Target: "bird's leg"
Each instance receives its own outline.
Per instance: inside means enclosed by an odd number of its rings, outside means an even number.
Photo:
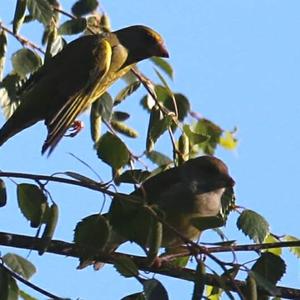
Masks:
[[[64,135],[64,136],[69,137],[74,137],[84,128],[84,124],[83,122],[79,120],[75,120],[72,125],[71,125],[69,129],[70,133]]]

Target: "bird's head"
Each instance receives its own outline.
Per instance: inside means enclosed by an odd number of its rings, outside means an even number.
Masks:
[[[154,56],[161,57],[169,57],[168,51],[167,51],[162,38],[157,32],[148,27],[141,25],[135,25],[133,26],[127,27],[114,32],[122,45],[127,48],[129,53],[128,58],[127,64],[136,63],[140,61]]]
[[[182,167],[182,175],[192,189],[199,191],[207,192],[215,189],[222,188],[233,187],[235,183],[231,176],[229,174],[227,166],[219,159],[215,157],[211,156],[200,156],[200,157],[187,161]]]

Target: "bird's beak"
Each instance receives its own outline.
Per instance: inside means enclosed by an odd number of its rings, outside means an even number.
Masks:
[[[169,54],[164,44],[162,43],[161,42],[158,46],[158,52],[156,56],[167,58],[169,58]]]
[[[233,187],[235,185],[235,181],[230,177],[228,179],[228,186]]]

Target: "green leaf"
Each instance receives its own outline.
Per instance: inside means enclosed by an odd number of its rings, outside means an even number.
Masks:
[[[8,273],[5,269],[1,268],[0,269],[0,300],[6,300],[10,298],[8,298],[9,288],[9,275]]]
[[[114,135],[109,132],[106,132],[100,139],[96,146],[97,150],[97,154],[99,158],[109,165],[114,169],[119,169],[128,163],[130,159],[130,154],[126,146],[118,137]]]
[[[5,181],[4,183],[3,179],[0,179],[0,207],[2,207],[6,205],[7,201],[7,195]]]
[[[171,79],[173,79],[174,72],[172,67],[165,59],[158,57],[152,57],[150,60],[157,66],[167,74],[170,78]]]
[[[147,300],[167,300],[169,299],[167,291],[161,283],[156,279],[150,279],[148,280],[144,280],[143,283],[144,290],[145,296]]]
[[[139,136],[138,132],[134,129],[128,126],[127,125],[126,123],[117,121],[111,120],[110,125],[111,123],[112,128],[116,131],[128,137],[133,138],[137,138]]]
[[[94,214],[82,219],[76,226],[74,233],[74,242],[80,246],[85,247],[89,247],[101,250],[105,245],[109,238],[110,230],[108,222],[106,218],[99,214]]]
[[[17,96],[17,88],[19,81],[20,83],[20,79],[19,75],[15,74],[8,74],[0,83],[0,95],[1,107],[3,111],[3,113],[6,119],[10,117],[15,110],[19,104],[19,99]]]
[[[154,145],[160,136],[169,128],[172,123],[172,117],[170,116],[163,116],[162,118],[160,110],[155,107],[154,107],[151,112],[148,128],[146,144],[146,148],[149,152],[153,150],[154,146]]]
[[[69,20],[60,25],[60,26],[58,29],[58,33],[62,35],[69,35],[78,34],[82,32],[86,29],[87,25],[87,20],[84,18],[78,18],[70,20]]]
[[[97,109],[98,112],[105,121],[110,121],[112,114],[113,104],[113,100],[110,94],[106,92],[97,100],[96,99],[97,107],[94,109]]]
[[[191,146],[197,145],[208,141],[209,139],[210,138],[206,135],[197,133],[192,131],[192,127],[186,124],[183,127],[183,129],[184,133],[188,136]]]
[[[11,276],[9,276],[8,281],[9,288],[8,293],[8,298],[6,299],[13,300],[18,300],[19,296],[19,290],[16,280]]]
[[[159,166],[165,166],[173,163],[173,161],[167,156],[157,151],[146,152],[147,157],[155,164]]]
[[[47,0],[27,0],[27,7],[31,16],[35,19],[42,23],[42,24],[46,26],[50,24],[53,14],[53,9],[52,7]]]
[[[169,110],[175,113],[177,110],[178,115],[178,117],[177,115],[179,121],[183,121],[190,111],[190,104],[189,100],[182,94],[180,93],[175,93],[173,98],[169,96],[166,98],[164,102],[164,106]],[[176,104],[176,109],[175,107]],[[175,105],[174,103],[175,101]]]
[[[268,234],[264,240],[263,243],[278,243],[281,241],[275,237],[272,234]],[[263,252],[269,252],[280,256],[282,253],[282,248],[278,247],[279,248],[275,248],[265,249],[261,251]]]
[[[127,170],[118,177],[118,183],[122,183],[120,182],[127,183],[138,184],[142,182],[148,178],[150,176],[151,172],[142,170],[140,169],[137,169],[133,170]]]
[[[134,81],[120,91],[117,95],[114,100],[114,104],[115,106],[119,104],[125,99],[132,94],[140,87],[141,83],[140,81]]]
[[[28,0],[17,0],[17,2],[14,15],[13,22],[13,33],[16,34],[18,33],[19,29],[23,23],[25,16],[27,1]]]
[[[117,257],[114,261],[114,266],[119,273],[126,278],[135,277],[139,275],[139,271],[138,268],[131,258],[130,258],[126,256],[121,256],[123,257]]]
[[[24,300],[38,300],[37,298],[33,297],[24,291],[22,290],[19,291],[19,296]]]
[[[23,78],[28,74],[32,73],[38,69],[42,64],[42,61],[39,55],[35,52],[31,50],[26,48],[22,48],[16,52],[12,55],[12,63],[14,70],[19,76]]]
[[[31,262],[24,258],[16,254],[10,253],[8,253],[3,256],[3,260],[4,262],[10,269],[24,278],[28,280],[30,279],[32,275],[36,273],[36,269],[34,265]]]
[[[96,143],[97,143],[101,136],[101,132],[102,120],[101,114],[99,112],[99,100],[102,100],[100,99],[96,100],[98,101],[93,102],[90,112],[90,129],[92,140]]]
[[[297,258],[300,258],[300,247],[289,247],[290,252],[294,254]],[[285,241],[300,241],[299,239],[293,236],[289,235],[285,235],[283,239]]]
[[[242,212],[237,221],[237,225],[238,229],[242,230],[243,233],[248,236],[256,242],[262,243],[263,241],[269,233],[269,225],[268,223],[262,216],[255,212],[247,209]]]
[[[59,208],[54,202],[50,207],[48,211],[45,228],[41,237],[41,241],[38,253],[40,255],[42,255],[48,248],[54,235],[55,230],[57,225],[59,213]]]
[[[154,69],[154,70],[159,78],[161,82],[166,90],[168,95],[172,97],[174,97],[173,93],[167,82],[161,74],[157,69]]]
[[[19,208],[20,208],[22,213],[27,220],[31,221],[31,227],[37,227],[41,224],[43,216],[47,208],[47,204],[46,197],[43,192],[38,186],[24,183],[17,186],[17,195]]]
[[[279,256],[269,252],[264,252],[258,259],[252,267],[250,271],[254,272],[254,277],[257,279],[257,274],[259,274],[265,281],[270,283],[270,284],[275,286],[285,273],[286,269],[286,265],[283,259]],[[259,285],[264,288],[264,282],[261,281],[261,278],[258,280],[256,280]]]
[[[219,142],[222,147],[228,150],[233,150],[237,148],[238,142],[236,138],[235,138],[233,133],[229,131],[225,131],[223,136],[221,137],[220,138],[220,142]]]
[[[126,112],[120,111],[114,111],[112,115],[112,120],[119,121],[127,121],[125,120],[129,119],[130,115]]]
[[[206,141],[197,145],[205,154],[213,155],[218,144],[220,140],[221,134],[222,136],[223,131],[219,126],[209,120],[203,118],[197,122],[193,129],[194,132],[209,137]]]
[[[6,33],[5,31],[0,29],[0,81],[1,81],[4,68],[5,62],[5,55],[7,48],[7,40]]]
[[[201,231],[208,229],[211,229],[223,226],[225,225],[225,223],[224,219],[220,216],[205,216],[203,217],[195,217],[191,219],[191,223],[197,228]]]
[[[71,8],[73,14],[78,17],[91,13],[95,10],[96,10],[99,4],[97,0],[79,0],[72,6],[72,10]]]

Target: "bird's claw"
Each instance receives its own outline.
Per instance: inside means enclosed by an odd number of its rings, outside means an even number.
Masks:
[[[72,125],[71,125],[69,129],[70,133],[64,135],[64,136],[69,137],[74,137],[84,128],[84,124],[83,122],[79,120],[75,120]]]

